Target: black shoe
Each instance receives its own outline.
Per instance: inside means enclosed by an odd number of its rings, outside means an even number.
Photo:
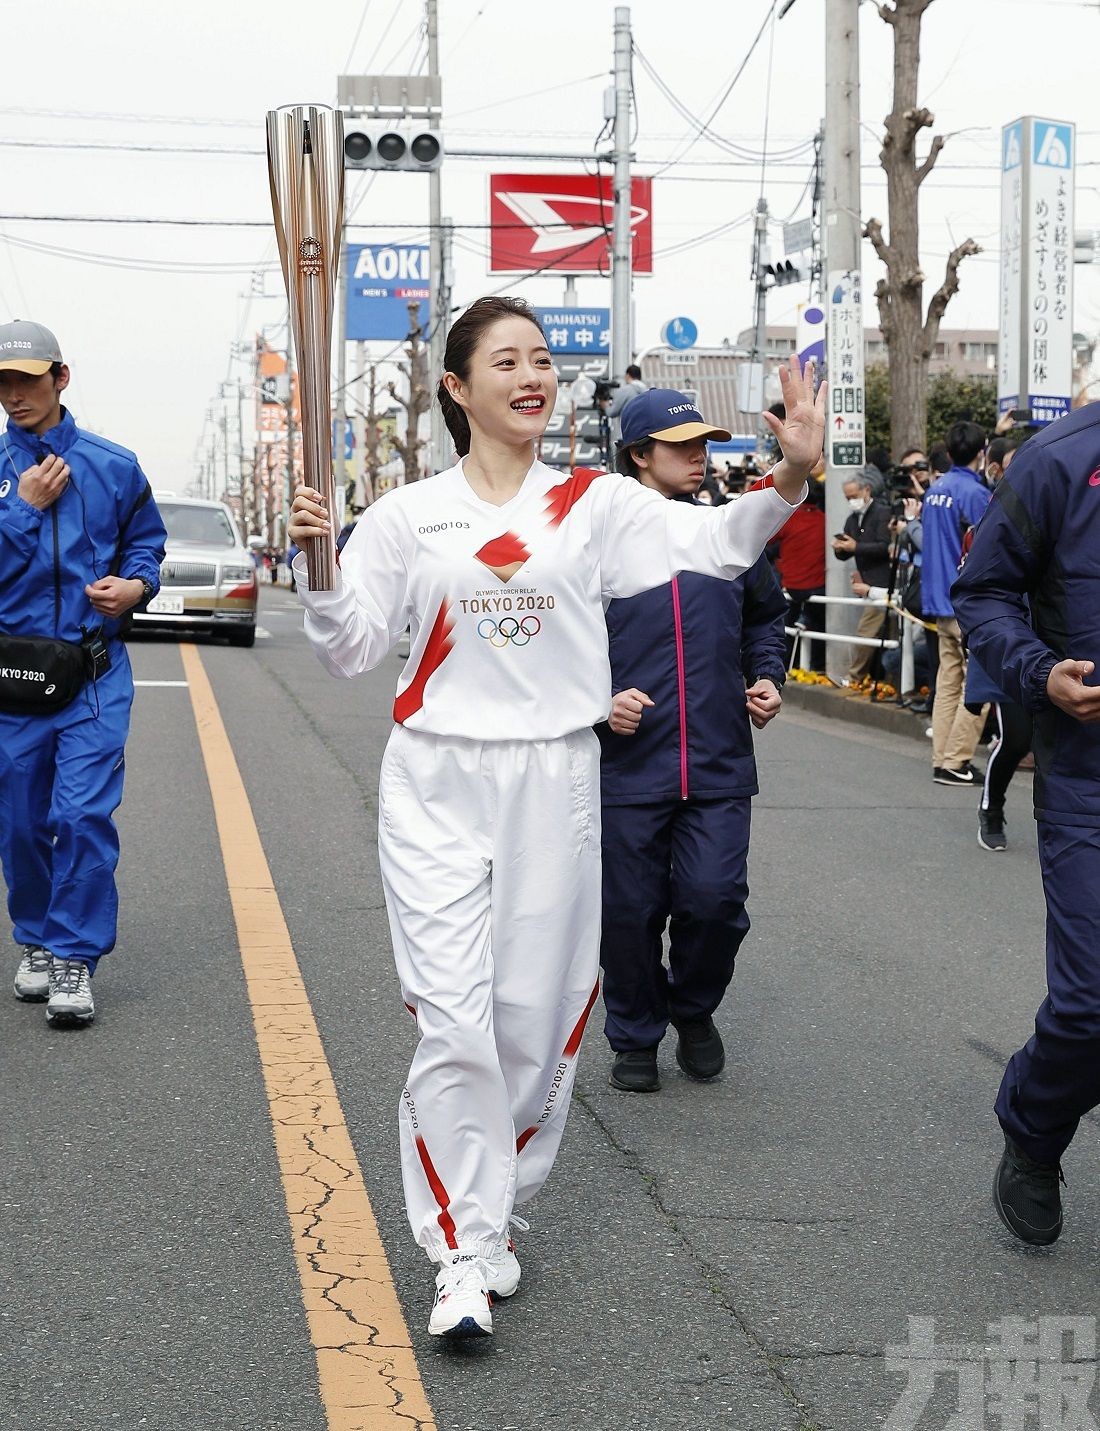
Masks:
[[[978,843],[987,851],[998,852],[1006,850],[1007,842],[1005,831],[1005,820],[1003,811],[979,809],[979,820]]]
[[[657,1046],[645,1049],[616,1052],[609,1080],[610,1086],[620,1091],[637,1092],[651,1092],[660,1090],[660,1081],[657,1064]]]
[[[679,1036],[676,1051],[677,1063],[688,1076],[699,1081],[705,1081],[715,1078],[722,1072],[725,1062],[723,1041],[710,1016],[705,1019],[679,1022],[675,1024]]]
[[[932,712],[932,704],[930,700],[926,699],[921,699],[911,703],[909,707],[910,711],[919,716],[929,716]]]
[[[996,1173],[993,1186],[994,1205],[1003,1224],[1020,1239],[1030,1244],[1040,1246],[1052,1244],[1059,1236],[1063,1223],[1059,1183],[1063,1180],[1060,1165],[1045,1165],[1035,1162],[1006,1135],[1004,1152]]]
[[[943,767],[934,768],[933,774],[934,782],[944,785],[962,787],[973,787],[977,782],[978,772],[969,763],[958,769]]]

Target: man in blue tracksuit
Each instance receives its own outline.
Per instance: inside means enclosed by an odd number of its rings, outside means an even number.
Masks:
[[[156,594],[166,534],[147,481],[132,453],[78,427],[60,401],[70,377],[54,335],[40,324],[20,320],[0,326],[0,400],[9,422],[0,439],[0,637],[50,637],[73,643],[102,643],[106,659],[69,704],[49,714],[0,708],[0,850],[15,941],[22,946],[14,993],[24,1001],[46,1002],[50,1023],[84,1025],[95,1017],[90,978],[99,958],[111,950],[116,938],[118,837],[112,816],[121,800],[133,682],[127,653],[119,637],[120,620],[132,607]]]
[[[951,586],[959,567],[964,533],[980,521],[991,497],[979,474],[986,445],[984,429],[972,422],[958,422],[950,428],[945,441],[953,466],[929,486],[922,503],[922,556],[921,599],[924,618],[936,623],[939,660],[932,714],[933,747],[932,752],[933,780],[940,785],[971,788],[978,784],[980,774],[971,763],[984,727],[984,711],[975,715],[965,707],[966,656],[951,597]]]
[[[1021,448],[999,485],[953,592],[955,607],[975,658],[1010,697],[1034,715],[1035,810],[1047,912],[1046,961],[1048,996],[1037,1013],[1034,1034],[1008,1064],[995,1105],[1006,1143],[994,1184],[994,1201],[1002,1221],[1021,1239],[1038,1245],[1053,1242],[1061,1232],[1060,1161],[1085,1113],[1100,1104],[1100,724],[1100,687],[1093,682],[1100,651],[1100,405],[1091,404],[1056,422]]]
[[[762,727],[779,711],[784,674],[786,602],[768,562],[764,558],[733,583],[685,572],[661,588],[609,604],[607,615],[614,698],[609,724],[597,728],[602,744],[603,854],[603,924],[601,956],[604,971],[605,1033],[615,1054],[610,1083],[621,1091],[644,1092],[658,1089],[657,1049],[671,1021],[678,1031],[677,1062],[689,1076],[705,1081],[721,1073],[725,1052],[713,1018],[732,976],[735,958],[750,925],[746,910],[750,797],[758,791],[750,721]],[[704,474],[708,437],[729,438],[704,422],[688,398],[674,390],[653,389],[634,400],[624,412],[619,468],[672,500],[690,501]],[[669,969],[662,964],[662,936],[669,924]]]

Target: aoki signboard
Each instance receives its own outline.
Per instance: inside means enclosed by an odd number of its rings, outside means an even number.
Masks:
[[[609,175],[505,174],[490,176],[491,273],[550,271],[573,273],[595,272],[606,276],[610,272],[613,207],[612,179]],[[631,192],[632,271],[636,274],[652,274],[652,187],[650,178],[633,178]]]
[[[998,410],[1028,409],[1032,423],[1047,424],[1070,411],[1072,391],[1073,339],[1074,126],[1064,122],[1024,117],[1002,129],[1000,320],[998,363]]]

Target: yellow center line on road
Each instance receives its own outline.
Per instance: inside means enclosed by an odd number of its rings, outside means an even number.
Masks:
[[[330,1431],[436,1431],[388,1263],[246,791],[205,669],[196,647],[183,644],[181,651],[212,798],[269,1104],[296,1261]]]

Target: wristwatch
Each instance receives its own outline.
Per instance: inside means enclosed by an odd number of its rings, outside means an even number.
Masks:
[[[145,603],[151,600],[155,594],[156,588],[147,579],[141,578],[143,591],[142,592],[141,603]]]

